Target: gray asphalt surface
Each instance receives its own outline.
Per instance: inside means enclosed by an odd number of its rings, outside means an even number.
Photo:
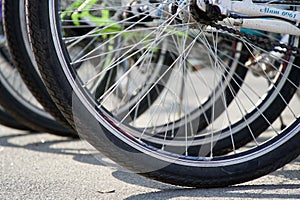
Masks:
[[[291,163],[271,174],[253,181],[238,185],[226,188],[210,189],[196,189],[172,186],[153,181],[132,173],[120,167],[94,150],[86,142],[47,134],[26,132],[7,128],[0,126],[0,158],[1,162],[0,179],[0,199],[115,199],[200,199],[300,199],[300,157]]]

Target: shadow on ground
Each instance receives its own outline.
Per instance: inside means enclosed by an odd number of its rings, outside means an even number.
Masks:
[[[281,190],[291,190],[300,188],[300,175],[299,171],[295,170],[284,169],[284,168],[272,173],[273,176],[280,176],[292,180],[296,180],[297,184],[284,184],[248,185],[240,185],[226,188],[210,189],[195,189],[172,186],[150,180],[130,172],[124,169],[92,149],[86,149],[85,142],[79,140],[54,136],[49,136],[51,140],[48,140],[48,134],[43,136],[47,140],[38,140],[21,145],[12,141],[17,140],[22,140],[22,137],[36,137],[38,134],[41,138],[41,133],[14,133],[0,136],[0,146],[17,148],[41,152],[49,153],[72,156],[73,160],[77,162],[87,163],[93,165],[98,165],[112,167],[116,170],[112,174],[113,177],[128,184],[139,185],[144,187],[157,189],[161,191],[140,194],[126,198],[131,200],[138,199],[159,199],[162,197],[167,197],[164,199],[169,199],[177,197],[196,197],[233,198],[257,198],[300,199],[300,194],[292,194],[288,195],[284,194],[276,194],[276,191]],[[293,163],[293,165],[300,165],[300,156]],[[263,192],[268,189],[268,194]]]
[[[241,199],[245,198],[250,199],[300,199],[300,194],[294,194],[278,193],[278,190],[288,190],[299,189],[300,184],[291,185],[287,184],[288,185],[253,185],[255,186],[247,185],[235,186],[226,188],[204,189],[178,189],[162,190],[162,191],[140,194],[126,198],[128,200],[153,199],[165,199],[182,198],[186,199],[197,198],[201,197],[207,199],[205,198],[223,199],[221,198],[230,199],[234,198]]]

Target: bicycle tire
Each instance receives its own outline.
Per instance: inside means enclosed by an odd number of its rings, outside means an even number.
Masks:
[[[135,137],[126,129],[126,125],[119,125],[105,108],[97,106],[84,90],[77,85],[82,83],[77,78],[76,74],[68,64],[63,65],[60,59],[47,59],[50,55],[57,54],[54,50],[61,44],[60,35],[55,28],[57,24],[53,24],[49,19],[49,13],[53,14],[58,13],[56,1],[40,2],[36,0],[29,0],[28,4],[32,42],[35,49],[35,53],[41,58],[39,64],[44,77],[47,84],[54,83],[56,84],[51,88],[56,92],[55,101],[64,114],[75,120],[73,126],[76,127],[80,134],[99,150],[120,164],[136,172],[153,179],[177,185],[182,185],[196,187],[215,187],[226,186],[243,182],[259,177],[277,169],[298,156],[300,152],[298,144],[300,137],[299,133],[300,129],[299,118],[296,118],[294,123],[273,138],[250,150],[235,154],[222,156],[214,158],[206,157],[202,158],[168,152],[163,149],[158,149]],[[286,88],[279,92],[284,98],[278,97],[279,104],[286,104],[285,96],[289,94],[293,95],[298,86],[299,69],[295,68],[288,75],[288,80],[285,84]],[[45,49],[43,52],[38,54],[37,50],[45,46],[54,47]],[[50,63],[54,66],[59,66],[54,69],[46,66],[45,63]],[[58,40],[54,42],[51,36],[55,32]],[[33,31],[43,29],[43,36]],[[65,61],[69,61],[67,57],[59,57]],[[50,18],[55,21],[58,18]],[[40,38],[48,38],[46,41]],[[292,76],[296,73],[296,77]]]
[[[16,67],[22,79],[31,93],[38,101],[42,105],[46,112],[50,113],[54,118],[47,116],[40,115],[36,113],[32,117],[28,118],[28,113],[24,115],[20,113],[21,108],[14,110],[15,106],[8,108],[14,116],[25,123],[29,126],[38,131],[44,131],[59,135],[66,136],[78,137],[78,136],[68,123],[54,104],[45,87],[35,66],[33,58],[30,53],[29,41],[25,42],[26,32],[26,28],[22,27],[26,25],[25,18],[25,11],[21,6],[25,7],[25,1],[3,1],[3,24],[9,51],[14,67]]]
[[[1,108],[0,109],[0,124],[1,124],[8,127],[21,130],[32,130],[30,129],[24,125],[20,123],[15,119],[8,114]]]

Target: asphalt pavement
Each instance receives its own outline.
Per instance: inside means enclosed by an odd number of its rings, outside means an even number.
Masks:
[[[100,154],[84,141],[61,137],[44,133],[34,133],[16,130],[0,126],[0,196],[0,200],[13,199],[98,199],[127,199],[132,200],[151,199],[300,199],[300,157],[291,163],[280,169],[268,175],[253,181],[225,188],[207,189],[199,189],[178,187],[157,182],[150,180],[130,172],[120,167],[110,160]]]

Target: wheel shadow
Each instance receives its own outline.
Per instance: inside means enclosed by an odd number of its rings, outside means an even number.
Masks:
[[[30,150],[31,151],[48,153],[62,155],[71,156],[74,161],[87,164],[99,166],[104,166],[109,167],[114,169],[115,178],[120,180],[126,183],[137,185],[141,185],[145,187],[152,188],[160,189],[171,188],[178,188],[166,184],[155,182],[151,180],[130,172],[109,159],[97,151],[90,145],[86,142],[80,139],[74,138],[62,137],[44,133],[25,132],[16,131],[15,133],[13,132],[0,136],[0,147],[7,147]],[[29,141],[22,144],[15,142],[15,140],[19,141],[24,139],[29,138]]]
[[[153,192],[140,194],[129,197],[125,199],[131,200],[148,199],[166,199],[181,198],[179,199],[203,198],[207,199],[210,198],[219,199],[223,198],[228,199],[234,198],[239,199],[247,198],[256,199],[300,199],[300,194],[287,194],[291,191],[300,189],[300,175],[299,170],[286,169],[284,167],[270,174],[275,178],[279,177],[289,181],[289,183],[291,182],[294,184],[287,184],[285,181],[280,183],[277,182],[273,184],[267,183],[268,184],[246,183],[229,187],[222,188],[202,189],[188,188],[172,186],[165,184],[158,183],[132,173],[128,173],[123,171],[116,171],[112,173],[113,177],[117,179],[130,184],[135,185],[157,189],[161,190]],[[294,165],[300,166],[300,157],[299,157],[291,163]],[[284,191],[280,193],[278,191]],[[297,169],[300,169],[298,166]]]
[[[155,189],[159,191],[140,194],[126,198],[129,199],[161,199],[184,198],[210,197],[219,198],[250,198],[291,199],[300,199],[300,194],[277,194],[276,191],[281,190],[292,190],[300,188],[300,175],[299,171],[284,167],[272,173],[272,176],[279,177],[283,177],[286,179],[292,180],[297,184],[288,184],[284,183],[280,184],[270,184],[250,185],[252,184],[240,185],[226,188],[210,189],[196,189],[172,186],[167,184],[156,182],[138,175],[130,172],[116,164],[112,161],[96,151],[89,145],[85,142],[79,139],[68,138],[39,133],[29,133],[23,132],[21,133],[12,133],[0,136],[0,147],[10,147],[55,154],[71,156],[74,161],[94,165],[105,166],[115,168],[111,175],[115,178],[125,183],[133,185],[138,185],[143,187]],[[15,140],[20,141],[28,137],[29,141],[22,144],[15,142]],[[300,156],[293,163],[293,165],[300,166]],[[264,190],[273,191],[270,193],[263,193]],[[253,191],[262,191],[258,193]]]
[[[116,165],[110,162],[106,162],[104,159],[98,160],[103,157],[101,157],[88,143],[83,141],[79,139],[73,138],[63,137],[52,135],[45,133],[24,132],[16,131],[16,133],[12,132],[12,133],[0,136],[0,147],[9,147],[29,150],[32,151],[63,155],[69,156],[73,156],[73,160],[94,165],[114,166]],[[25,138],[30,138],[30,141],[26,142],[18,142],[27,139]]]
[[[126,200],[154,199],[172,199],[176,198],[181,199],[194,199],[192,198],[199,199],[197,198],[206,199],[212,198],[215,199],[274,199],[300,199],[300,194],[286,194],[278,193],[278,190],[282,190],[286,191],[288,190],[299,189],[299,184],[285,184],[281,185],[257,185],[253,186],[249,185],[241,186],[234,186],[226,188],[202,189],[192,189],[188,188],[180,189],[172,189],[135,195],[130,197],[126,198]]]

